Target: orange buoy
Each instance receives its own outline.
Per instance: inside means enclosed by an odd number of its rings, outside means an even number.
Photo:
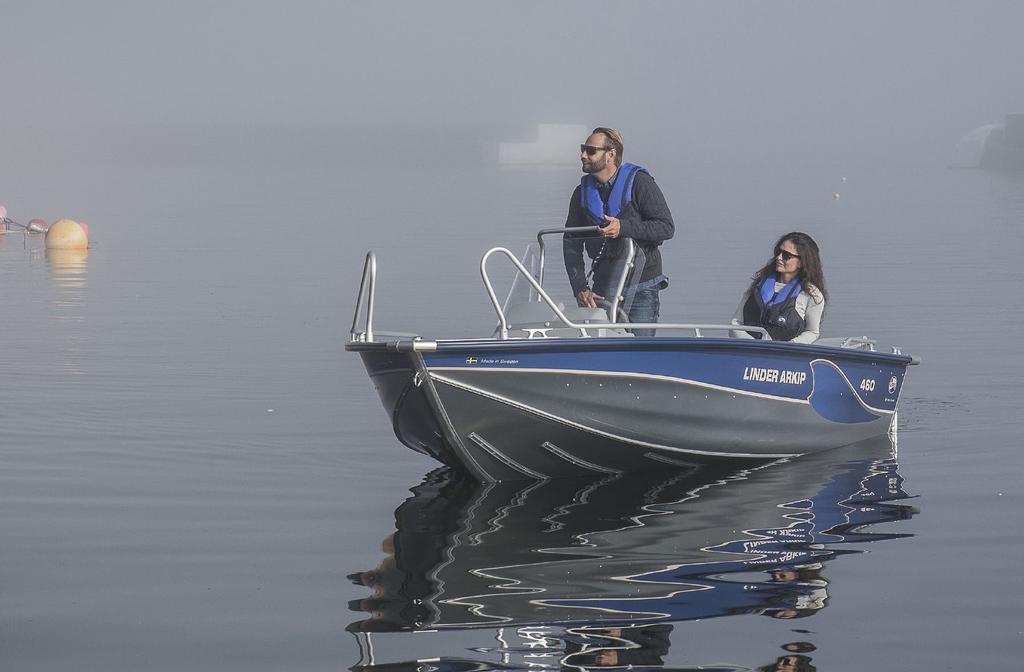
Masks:
[[[46,249],[80,249],[88,247],[88,231],[84,226],[73,220],[67,219],[61,219],[48,228],[46,235],[45,244]]]

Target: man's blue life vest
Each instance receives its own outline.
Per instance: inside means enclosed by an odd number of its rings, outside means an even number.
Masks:
[[[629,163],[622,163],[617,172],[608,199],[607,208],[602,200],[597,184],[597,180],[590,174],[586,174],[581,178],[580,203],[588,217],[594,224],[600,226],[604,225],[604,216],[618,217],[621,211],[632,201],[634,180],[638,172],[648,172],[645,168]]]

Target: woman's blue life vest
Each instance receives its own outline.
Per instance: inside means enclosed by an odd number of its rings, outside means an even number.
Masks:
[[[790,341],[804,331],[805,321],[796,310],[796,301],[803,289],[796,278],[792,280],[776,293],[775,288],[777,274],[768,274],[756,292],[752,290],[743,308],[743,323],[752,326],[760,326],[767,330],[773,340]],[[755,338],[762,339],[762,334],[755,332],[747,332]]]

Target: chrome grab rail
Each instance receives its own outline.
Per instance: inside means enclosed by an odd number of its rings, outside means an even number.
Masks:
[[[350,332],[350,342],[374,342],[374,335],[398,338],[409,338],[420,342],[421,338],[417,333],[392,331],[373,331],[376,275],[376,255],[369,250],[365,260]],[[366,305],[365,330],[358,332],[359,318],[363,311],[364,299]]]
[[[584,326],[573,324],[562,312],[534,277],[512,253],[507,248],[497,247],[489,250],[483,255],[480,264],[480,272],[486,290],[499,318],[499,336],[501,340],[508,340],[508,322],[495,293],[493,286],[487,273],[486,266],[488,260],[492,254],[499,253],[504,254],[512,263],[517,270],[531,285],[538,294],[539,299],[548,305],[562,323],[571,328],[579,328],[581,337],[589,336]]]
[[[480,271],[486,290],[499,319],[499,340],[509,340],[509,326],[486,270],[488,258],[497,253],[503,254],[524,277],[538,293],[540,300],[550,308],[564,327],[572,329],[580,329],[580,337],[590,337],[589,330],[611,327],[613,323],[574,323],[562,312],[536,279],[507,248],[498,247],[488,250],[483,256],[480,263]],[[740,330],[760,333],[765,340],[771,340],[767,330],[761,327],[727,324],[651,323],[621,323],[616,326],[628,329],[681,329],[692,330],[697,338],[703,338],[702,330],[715,331],[725,331]]]
[[[373,342],[373,331],[372,327],[374,307],[376,275],[376,255],[370,250],[366,255],[360,284],[357,296],[357,300],[350,332],[350,342]],[[364,296],[366,300],[366,329],[362,332],[357,332],[357,327],[364,303]]]
[[[615,313],[609,317],[613,320],[608,323],[575,323],[568,318],[546,292],[538,281],[507,248],[497,247],[485,252],[480,263],[480,272],[489,297],[499,318],[501,340],[508,340],[508,322],[488,275],[486,267],[488,259],[495,253],[503,253],[536,291],[540,301],[547,304],[561,323],[567,328],[579,329],[581,337],[590,337],[589,330],[607,328],[612,325],[623,326],[614,322]],[[373,326],[377,266],[375,254],[370,250],[366,255],[350,332],[350,342],[374,342]],[[696,337],[703,337],[702,330],[741,330],[761,333],[764,338],[770,340],[767,330],[760,327],[737,325],[666,323],[625,323],[627,329],[681,329],[692,330]],[[419,339],[419,335],[403,332],[377,332],[378,335]],[[621,294],[627,274],[623,272],[617,292]],[[630,239],[629,265],[631,266],[635,249]],[[360,318],[364,312],[365,304],[365,328],[359,332]],[[617,296],[612,307],[617,310],[618,300]],[[566,229],[554,229],[549,232],[564,232]]]
[[[619,305],[622,300],[626,281],[635,264],[636,250],[635,242],[630,238],[624,238],[627,245],[627,255],[624,269],[616,284],[609,311],[609,319],[611,323],[617,323]],[[590,226],[586,227],[568,227],[543,229],[538,232],[537,237],[539,248],[539,264],[537,280],[539,285],[543,286],[546,255],[544,241],[544,236],[550,235],[572,233],[593,233],[601,230],[600,226]],[[539,294],[537,302],[541,302]]]
[[[543,229],[538,232],[537,239],[539,247],[539,259],[538,282],[543,286],[544,278],[545,254],[544,236],[557,234],[574,233],[591,233],[600,231],[600,226],[589,226],[587,227],[567,227]]]

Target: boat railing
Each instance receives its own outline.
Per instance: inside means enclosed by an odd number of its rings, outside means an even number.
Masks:
[[[417,340],[421,337],[417,334],[405,332],[385,331],[374,331],[373,326],[376,279],[376,255],[371,250],[366,255],[350,332],[350,342],[374,342],[375,335],[393,338],[411,338]]]
[[[497,334],[500,340],[509,340],[510,324],[498,299],[487,271],[487,263],[491,256],[498,254],[505,256],[537,293],[539,300],[547,305],[562,326],[569,329],[579,330],[581,337],[591,337],[590,331],[596,329],[607,329],[613,325],[620,328],[634,329],[683,330],[692,331],[697,338],[704,337],[703,331],[732,331],[736,330],[759,333],[766,340],[771,340],[767,330],[761,327],[743,325],[723,324],[671,323],[627,323],[593,322],[580,323],[570,320],[556,302],[551,298],[538,281],[515,256],[511,251],[503,247],[489,249],[483,256],[480,263],[480,271],[486,290],[499,319]],[[617,291],[621,294],[622,288]]]
[[[547,305],[558,319],[568,328],[580,330],[580,336],[589,336],[584,325],[573,324],[546,292],[538,281],[515,256],[511,251],[503,247],[497,247],[489,250],[481,257],[480,268],[481,276],[486,290],[499,319],[498,335],[501,340],[507,340],[509,336],[509,322],[495,292],[493,285],[487,272],[487,263],[490,257],[495,254],[503,254],[537,293],[539,300]]]
[[[590,337],[593,329],[608,329],[614,326],[620,335],[622,329],[655,329],[660,331],[683,330],[692,331],[695,337],[702,338],[705,331],[741,331],[760,334],[763,340],[772,340],[766,329],[752,325],[688,323],[615,323],[615,318],[628,272],[622,272],[609,322],[573,322],[544,289],[541,283],[543,276],[543,245],[541,245],[541,261],[538,277],[534,277],[511,251],[502,247],[491,248],[481,259],[480,270],[486,290],[499,319],[498,337],[502,340],[509,340],[510,324],[487,273],[487,262],[493,254],[502,254],[511,262],[515,269],[531,286],[540,302],[545,303],[564,328],[578,330],[581,337]],[[373,327],[377,268],[375,252],[368,251],[365,259],[350,332],[350,342],[374,342],[378,336],[390,339],[412,339],[414,347],[428,344],[416,333],[391,331],[375,331]],[[877,342],[873,339],[864,336],[820,339],[816,344],[849,349],[875,351]],[[582,227],[578,229],[542,229],[537,238],[555,233],[593,231],[599,227]],[[527,329],[530,338],[547,338],[546,329]],[[635,252],[632,241],[629,241],[629,252],[630,266]],[[913,366],[920,363],[920,357],[911,356]],[[893,354],[903,354],[900,348],[892,347]]]
[[[350,342],[360,341],[373,342],[373,332],[372,325],[373,321],[374,301],[376,277],[376,254],[370,250],[366,256],[357,297],[357,301],[350,332]],[[366,304],[365,327],[362,332],[358,331],[359,321],[363,311],[364,299]]]
[[[564,236],[567,234],[576,235],[587,233],[598,233],[602,228],[598,226],[588,226],[586,227],[566,227],[543,229],[538,232],[537,238],[539,249],[538,282],[543,286],[544,282],[545,264],[546,255],[544,238],[547,236],[560,234]],[[626,239],[632,248],[633,242],[631,239]],[[635,251],[631,251],[632,255],[635,255]]]
[[[628,274],[624,272],[621,276],[612,305],[609,322],[573,322],[544,289],[541,284],[507,248],[497,247],[486,252],[480,261],[480,271],[486,290],[499,319],[498,337],[503,340],[509,339],[509,323],[487,272],[487,262],[493,254],[503,254],[535,291],[540,302],[545,303],[564,328],[579,330],[580,337],[590,337],[593,329],[607,329],[613,325],[617,327],[631,329],[691,330],[696,337],[703,337],[703,331],[723,331],[740,330],[762,334],[763,338],[770,340],[767,331],[761,327],[725,324],[665,323],[616,323],[614,320]],[[391,331],[375,331],[373,327],[377,270],[376,256],[374,252],[368,251],[365,259],[350,331],[350,342],[374,342],[376,337],[420,339],[419,334]],[[630,260],[635,252],[632,241],[629,241]],[[564,228],[550,231],[565,232]]]
[[[608,307],[609,321],[616,324],[620,305],[624,299],[623,292],[630,275],[636,264],[637,249],[634,241],[629,238],[624,238],[626,249],[625,263],[618,277],[614,279],[613,284],[614,291]],[[546,255],[544,239],[546,236],[557,235],[595,233],[602,229],[598,226],[588,226],[586,227],[567,227],[543,229],[538,232],[537,239],[539,248],[537,281],[542,288],[544,284],[545,263]],[[537,302],[542,302],[538,293]]]
[[[850,349],[872,351],[876,351],[877,340],[865,336],[859,337],[831,337],[818,339],[817,344],[838,347],[844,349]]]

